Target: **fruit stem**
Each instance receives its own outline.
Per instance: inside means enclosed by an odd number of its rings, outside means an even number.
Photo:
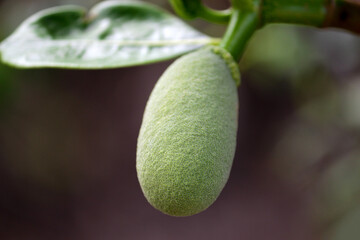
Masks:
[[[254,33],[257,29],[261,20],[257,11],[243,11],[239,9],[234,9],[232,15],[229,25],[221,43],[220,42],[220,46],[228,51],[233,57],[237,61],[239,61],[243,54],[246,46],[249,40]]]

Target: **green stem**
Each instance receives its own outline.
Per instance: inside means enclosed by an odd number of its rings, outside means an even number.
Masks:
[[[229,22],[231,15],[231,10],[218,10],[212,9],[204,5],[201,0],[170,0],[170,2],[173,8],[178,15],[185,19],[193,19],[197,17],[203,18],[204,19],[210,22],[223,24]]]
[[[330,0],[267,0],[263,0],[262,7],[262,18],[263,24],[274,23],[284,23],[301,24],[319,27],[322,26],[326,18],[327,10],[327,2]]]
[[[244,52],[246,46],[249,40],[258,27],[260,22],[260,18],[259,17],[258,12],[250,11],[243,11],[236,9],[233,12],[231,20],[226,32],[220,45],[222,47],[228,51],[233,57],[237,61],[239,61]]]
[[[273,23],[301,24],[323,28],[328,27],[344,29],[356,33],[360,34],[360,0],[263,0],[261,13],[263,25]],[[235,1],[245,1],[243,0],[232,0]]]
[[[215,10],[210,8],[203,5],[202,6],[199,10],[198,15],[201,18],[211,22],[216,23],[224,24],[229,22],[230,20],[232,11],[230,9],[226,10]]]
[[[191,1],[187,0],[169,0],[169,1],[177,15],[185,19],[192,19],[196,17],[197,17],[198,11],[202,4],[200,0],[195,0]]]

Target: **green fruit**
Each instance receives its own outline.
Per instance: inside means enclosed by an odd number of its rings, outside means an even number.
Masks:
[[[167,214],[175,216],[188,216],[201,212],[210,206],[219,195],[228,179],[235,151],[236,143],[238,100],[236,82],[239,82],[239,76],[238,67],[229,53],[218,47],[208,47],[182,57],[173,63],[165,72],[156,85],[148,101],[138,139],[137,160],[137,170],[138,178],[144,194],[148,201],[157,209]]]

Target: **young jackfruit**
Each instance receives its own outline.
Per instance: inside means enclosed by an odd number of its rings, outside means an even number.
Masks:
[[[236,142],[238,107],[237,85],[240,80],[237,64],[228,52],[218,47],[208,47],[178,58],[165,72],[157,83],[147,103],[138,139],[136,167],[139,181],[144,194],[151,205],[164,213],[174,216],[188,216],[201,212],[210,206],[220,194],[228,179],[236,147]]]

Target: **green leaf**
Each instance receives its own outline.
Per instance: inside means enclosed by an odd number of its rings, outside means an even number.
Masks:
[[[85,9],[77,6],[65,6],[48,9],[38,13],[28,19],[7,39],[0,46],[0,51],[3,62],[13,66],[26,68],[49,67],[63,68],[92,69],[123,67],[145,64],[170,59],[196,49],[207,44],[217,44],[220,40],[211,38],[191,28],[180,20],[161,9],[149,4],[141,2],[124,2],[106,1],[97,5],[87,14]]]

